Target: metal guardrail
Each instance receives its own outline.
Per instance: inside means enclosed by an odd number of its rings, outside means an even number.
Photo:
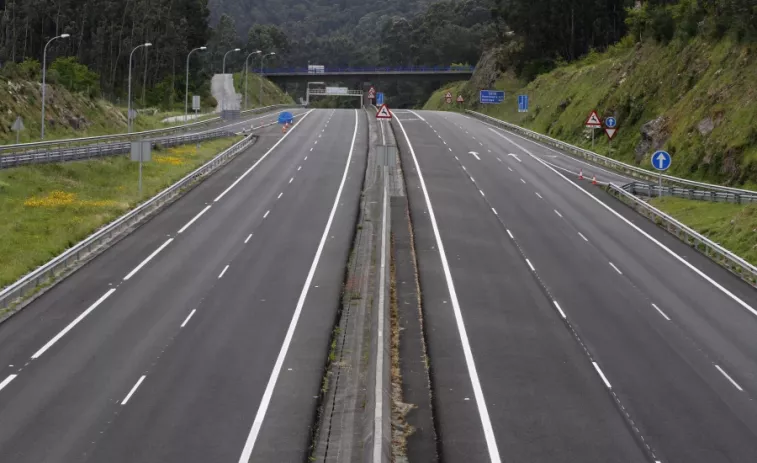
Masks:
[[[251,146],[257,139],[254,135],[249,135],[166,189],[129,212],[107,225],[45,264],[31,272],[9,286],[0,290],[0,308],[8,308],[15,302],[34,292],[41,285],[49,282],[64,273],[78,263],[88,258],[101,249],[114,239],[122,235],[136,226],[163,206],[172,201],[197,180],[208,175],[231,160],[237,154]]]
[[[615,197],[655,223],[687,244],[695,248],[715,262],[727,269],[751,285],[757,287],[757,268],[742,258],[702,235],[651,205],[629,193],[624,189],[613,184],[608,184],[607,191]]]
[[[748,190],[717,185],[689,180],[664,174],[660,176],[658,173],[621,162],[596,153],[561,141],[516,125],[470,110],[465,112],[478,119],[519,134],[583,158],[589,161],[635,178],[639,178],[656,183],[661,176],[663,182],[701,190],[744,195],[757,195],[757,191]]]
[[[58,150],[103,142],[110,143],[140,140],[145,138],[168,135],[179,132],[183,132],[208,126],[221,121],[219,116],[201,121],[159,129],[137,132],[78,138],[54,140],[8,145],[0,145],[0,160],[4,155],[19,154],[28,154],[28,152]],[[274,105],[242,111],[241,114],[257,114],[275,109],[292,107],[297,105],[282,104]]]
[[[622,186],[624,190],[634,195],[652,197],[668,196],[694,200],[717,202],[741,204],[757,203],[757,191],[750,195],[735,193],[715,191],[706,191],[682,188],[663,186],[661,187],[655,184],[650,184],[638,182],[633,182]]]
[[[475,66],[412,66],[408,67],[326,67],[321,71],[316,72],[306,67],[299,67],[279,68],[263,69],[263,75],[310,75],[333,74],[352,74],[383,73],[387,74],[396,73],[456,73],[467,74],[471,73],[475,70]]]

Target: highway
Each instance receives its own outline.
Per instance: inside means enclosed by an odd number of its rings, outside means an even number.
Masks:
[[[577,180],[577,167],[593,173],[587,165],[513,134],[456,113],[396,110],[394,126],[402,157],[415,233],[440,451],[445,462],[517,462],[757,462],[757,309],[755,290],[588,183]],[[603,180],[621,183],[623,179],[609,174]]]
[[[337,310],[360,197],[367,150],[367,125],[362,110],[314,110],[301,115],[285,136],[277,125],[261,132],[258,142],[185,196],[0,325],[0,461],[27,462],[282,462],[306,460],[313,421]]]

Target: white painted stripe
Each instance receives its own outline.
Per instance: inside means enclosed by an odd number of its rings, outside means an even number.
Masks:
[[[284,192],[280,192],[277,198],[278,199],[280,199],[282,197],[283,193]]]
[[[552,171],[596,203],[612,214],[656,245],[680,263],[688,268],[720,291],[732,300],[757,317],[757,310],[752,307],[737,296],[721,285],[656,239],[595,197],[590,193],[545,162],[524,148],[503,135],[496,131],[492,130],[501,137],[506,139],[521,149],[543,165]]]
[[[466,167],[464,166],[462,166],[463,170],[466,171],[467,171]]]
[[[667,320],[669,321],[671,320],[656,304],[652,303],[651,305]]]
[[[622,272],[611,262],[609,262],[609,265],[614,269],[615,269],[618,274],[622,275]]]
[[[328,236],[345,184],[354,150],[358,127],[358,111],[355,110],[355,127],[349,152],[341,182],[320,242],[305,282],[292,318],[262,398],[244,447],[238,463],[248,463],[264,420],[276,384],[290,345],[315,272]]]
[[[498,450],[497,445],[482,388],[478,375],[459,303],[446,254],[425,181],[412,145],[401,121],[397,121],[403,133],[414,161],[415,166],[426,202],[446,281],[459,334],[468,372],[481,421],[491,463],[500,463],[501,459]]]
[[[375,387],[374,396],[375,400],[374,419],[373,456],[373,463],[382,463],[383,430],[384,420],[383,412],[384,386],[384,354],[386,349],[384,335],[384,330],[386,279],[386,265],[387,217],[389,213],[388,208],[388,176],[384,175],[383,195],[382,216],[382,227],[380,273],[379,294],[377,326],[377,357],[375,375]]]
[[[446,141],[442,140],[444,145],[447,145]]]
[[[179,234],[182,233],[188,228],[205,213],[212,207],[208,204],[204,209],[195,216],[178,231]]]
[[[214,203],[218,201],[222,198],[261,163],[264,159],[286,139],[294,130],[313,110],[310,110],[304,114],[286,134],[280,139],[257,161],[248,169],[234,182],[225,190],[217,197],[214,199]]]
[[[312,152],[314,148],[312,146],[310,149],[311,153]]]
[[[526,184],[526,181],[525,180],[521,178],[520,181],[524,184]]]
[[[4,389],[10,382],[14,380],[17,376],[16,374],[11,374],[1,382],[0,383],[0,391]]]
[[[308,158],[308,156],[305,156],[304,159],[305,162]]]
[[[426,121],[421,115],[414,111],[410,110],[409,112],[413,114],[417,117],[422,121],[426,122]],[[431,127],[430,123],[429,126]]]
[[[485,195],[483,191],[479,189],[480,194],[485,197]]]
[[[196,311],[196,309],[193,309],[183,322],[180,327],[181,328],[185,327]]]
[[[553,303],[561,315],[563,319],[565,319],[567,318],[565,313],[560,306],[556,301],[553,301]]]
[[[301,166],[298,166],[297,171],[300,171],[301,170]]]
[[[460,159],[456,156],[454,156],[456,160],[460,161],[458,160]]]
[[[264,219],[269,215],[270,211],[269,209],[268,212],[267,210],[263,217]]]
[[[450,148],[447,149],[451,152],[452,152],[452,149]]]
[[[514,237],[510,230],[508,229],[506,230],[508,234],[511,239],[514,239]]]
[[[589,240],[580,232],[578,232],[578,234],[584,241],[588,242]]]
[[[471,153],[476,159],[480,161],[480,157],[475,153],[471,152]]]
[[[721,374],[727,378],[738,390],[743,392],[743,388],[729,375],[718,365],[716,363],[715,367],[719,370]]]
[[[535,193],[538,198],[543,199],[541,195],[537,192]]]
[[[31,359],[36,359],[38,358],[64,336],[79,323],[90,313],[94,310],[113,293],[117,290],[113,288],[109,290],[75,319],[34,354],[32,355]]]
[[[496,215],[498,215],[498,211],[497,213],[496,209],[492,208],[493,213]]]
[[[508,166],[508,170],[511,172],[513,172],[513,169]]]
[[[147,376],[143,375],[139,379],[121,403],[122,406],[126,404],[130,399]]]
[[[595,369],[605,384],[608,389],[612,389],[611,385],[601,369],[596,362],[592,362]]]
[[[558,216],[562,218],[563,217],[560,213],[559,211],[555,210],[554,211]]]
[[[495,158],[499,161],[498,162],[502,163],[502,161],[499,157]]]
[[[531,271],[535,272],[535,268],[534,267],[530,261],[530,260],[526,258],[526,261],[528,265],[531,270]]]
[[[247,243],[251,238],[254,235],[252,234],[251,234],[245,239],[244,244],[248,244]]]
[[[291,177],[288,183],[290,183],[291,184],[293,180],[293,176],[292,179]]]
[[[227,264],[219,275],[218,278],[218,279],[222,278],[226,271],[228,270],[229,266],[228,264]]]
[[[128,274],[122,280],[128,280],[142,268],[152,259],[174,240],[170,238],[146,258],[136,267]]]

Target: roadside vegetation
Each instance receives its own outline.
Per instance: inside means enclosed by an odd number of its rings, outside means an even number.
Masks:
[[[138,190],[138,164],[129,160],[128,156],[113,156],[94,160],[34,165],[0,170],[0,215],[4,218],[0,223],[0,263],[0,287],[6,286],[88,236],[98,228],[135,207],[140,201]],[[186,145],[153,152],[153,160],[143,165],[143,199],[150,197],[179,179],[240,139],[235,137],[204,142],[198,151],[195,145]]]
[[[234,84],[236,92],[242,96],[241,105],[241,110],[268,106],[278,104],[293,104],[294,102],[291,96],[282,91],[276,84],[265,78],[261,78],[259,74],[252,72],[247,73],[247,93],[248,107],[245,109],[245,84],[244,73],[240,72],[233,75]],[[262,81],[262,103],[260,99],[261,79]]]

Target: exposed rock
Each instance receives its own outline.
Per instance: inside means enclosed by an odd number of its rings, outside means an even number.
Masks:
[[[711,117],[707,117],[698,124],[697,128],[701,135],[705,136],[710,134],[715,128],[715,123]]]
[[[663,146],[669,136],[665,131],[665,126],[667,122],[667,118],[665,116],[661,116],[642,125],[640,129],[641,135],[641,139],[635,149],[636,159],[637,163],[642,161],[645,155],[658,149]]]
[[[565,110],[569,105],[571,103],[570,99],[565,99],[567,100],[563,100],[559,103],[558,107],[561,111],[565,111]]]
[[[86,118],[82,116],[69,115],[67,118],[68,125],[73,129],[78,130],[83,129],[89,126],[90,122]]]

